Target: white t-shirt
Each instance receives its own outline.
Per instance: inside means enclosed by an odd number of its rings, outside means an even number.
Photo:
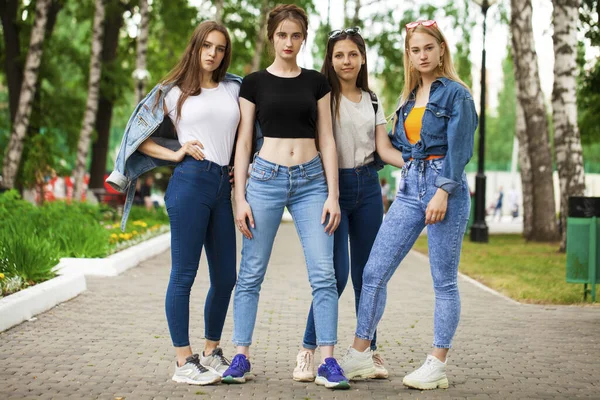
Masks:
[[[355,168],[369,163],[374,160],[374,153],[376,149],[375,138],[375,125],[386,125],[384,112],[381,103],[378,98],[378,107],[377,116],[375,114],[370,94],[363,90],[361,100],[357,103],[350,101],[342,94],[340,98],[339,119],[334,116],[334,122],[333,127],[337,150],[339,168]]]
[[[181,91],[176,85],[166,94],[165,101],[168,113],[176,129],[179,141],[182,145],[190,140],[197,140],[203,143],[205,159],[223,166],[228,165],[232,152],[236,133],[240,119],[239,100],[239,84],[235,82],[220,82],[218,86],[212,89],[202,88],[200,95],[188,97],[182,106],[181,117],[177,122],[177,104]]]

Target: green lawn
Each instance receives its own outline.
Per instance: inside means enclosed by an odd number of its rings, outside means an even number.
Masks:
[[[583,285],[566,283],[566,254],[556,251],[559,247],[558,243],[528,243],[519,235],[490,235],[488,244],[472,243],[466,235],[463,246],[459,271],[500,292],[518,301],[526,303],[555,304],[583,304]],[[427,238],[423,236],[417,240],[414,249],[427,255]],[[587,302],[592,302],[589,294]]]

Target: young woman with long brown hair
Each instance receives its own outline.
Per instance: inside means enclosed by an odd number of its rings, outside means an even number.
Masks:
[[[230,366],[219,345],[232,291],[236,281],[235,230],[231,201],[231,188],[228,165],[230,161],[240,117],[238,99],[241,78],[226,73],[231,57],[231,40],[225,27],[213,21],[205,21],[196,28],[180,61],[160,84],[153,107],[164,112],[164,118],[169,118],[175,127],[181,148],[174,151],[160,145],[151,136],[139,146],[139,151],[151,157],[177,163],[167,189],[165,200],[170,220],[172,268],[166,296],[166,316],[177,359],[173,381],[201,385],[219,382],[222,374]],[[204,312],[205,346],[201,355],[193,353],[189,339],[189,306],[190,292],[196,276],[203,246],[206,251],[209,269],[210,285],[206,298]]]
[[[376,163],[377,154],[386,162],[399,167],[403,165],[402,153],[393,148],[386,131],[386,122],[382,104],[369,88],[366,45],[358,27],[332,31],[329,35],[325,59],[321,71],[327,78],[332,89],[331,98],[331,108],[339,169],[339,200],[341,211],[341,222],[334,235],[334,266],[339,297],[342,293],[351,274],[356,310],[359,305],[363,271],[383,217],[383,207]],[[316,343],[313,310],[311,306],[301,349],[297,356],[293,377],[296,381],[311,381],[315,379],[313,362]],[[388,374],[382,356],[376,352],[376,337],[371,342],[372,357],[377,370],[370,376],[376,378],[387,378]],[[354,378],[346,373],[348,379]]]

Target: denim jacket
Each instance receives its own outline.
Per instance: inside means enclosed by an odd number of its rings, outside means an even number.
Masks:
[[[398,106],[396,110],[395,125],[392,129],[392,143],[398,150],[402,151],[404,160],[422,160],[431,155],[445,155],[441,172],[435,182],[435,186],[444,190],[450,194],[460,185],[465,166],[473,155],[474,143],[474,133],[478,123],[478,118],[472,97],[468,90],[459,83],[441,76],[432,83],[429,98],[422,121],[421,136],[419,141],[413,144],[408,141],[404,127],[404,122],[415,105],[415,91],[405,103]]]
[[[165,118],[162,105],[164,98],[173,85],[163,85],[158,83],[137,106],[131,116],[126,126],[125,131],[115,163],[114,169],[106,180],[114,189],[127,193],[120,229],[124,230],[134,197],[137,178],[146,172],[159,166],[174,165],[172,162],[151,157],[138,151],[138,147],[151,136],[157,143],[174,151],[180,150],[181,146],[177,138],[170,118]],[[227,73],[223,81],[233,81],[241,84],[242,78],[236,75]],[[259,128],[256,134],[262,138]],[[159,106],[155,107],[157,97]]]

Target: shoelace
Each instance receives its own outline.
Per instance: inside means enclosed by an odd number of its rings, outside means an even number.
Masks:
[[[302,371],[304,371],[308,370],[308,366],[310,362],[310,358],[311,356],[310,352],[306,351],[307,352],[304,352],[300,361],[299,362],[299,366]]]
[[[378,354],[374,354],[373,357],[373,361],[375,365],[376,366],[383,367],[384,365],[384,360],[382,356]]]
[[[192,356],[185,360],[190,363],[196,367],[200,373],[204,373],[208,371],[203,365],[201,365],[198,354],[195,354]]]
[[[325,361],[325,365],[328,371],[333,375],[344,375],[344,371],[343,370],[335,360],[331,359],[326,359]]]
[[[225,358],[221,349],[220,348],[213,351],[213,356],[217,357],[220,361],[223,364],[228,366],[230,365],[230,361],[226,358]]]
[[[233,369],[242,370],[246,370],[246,365],[245,365],[247,362],[245,358],[241,356],[237,356],[233,358],[230,367]]]

